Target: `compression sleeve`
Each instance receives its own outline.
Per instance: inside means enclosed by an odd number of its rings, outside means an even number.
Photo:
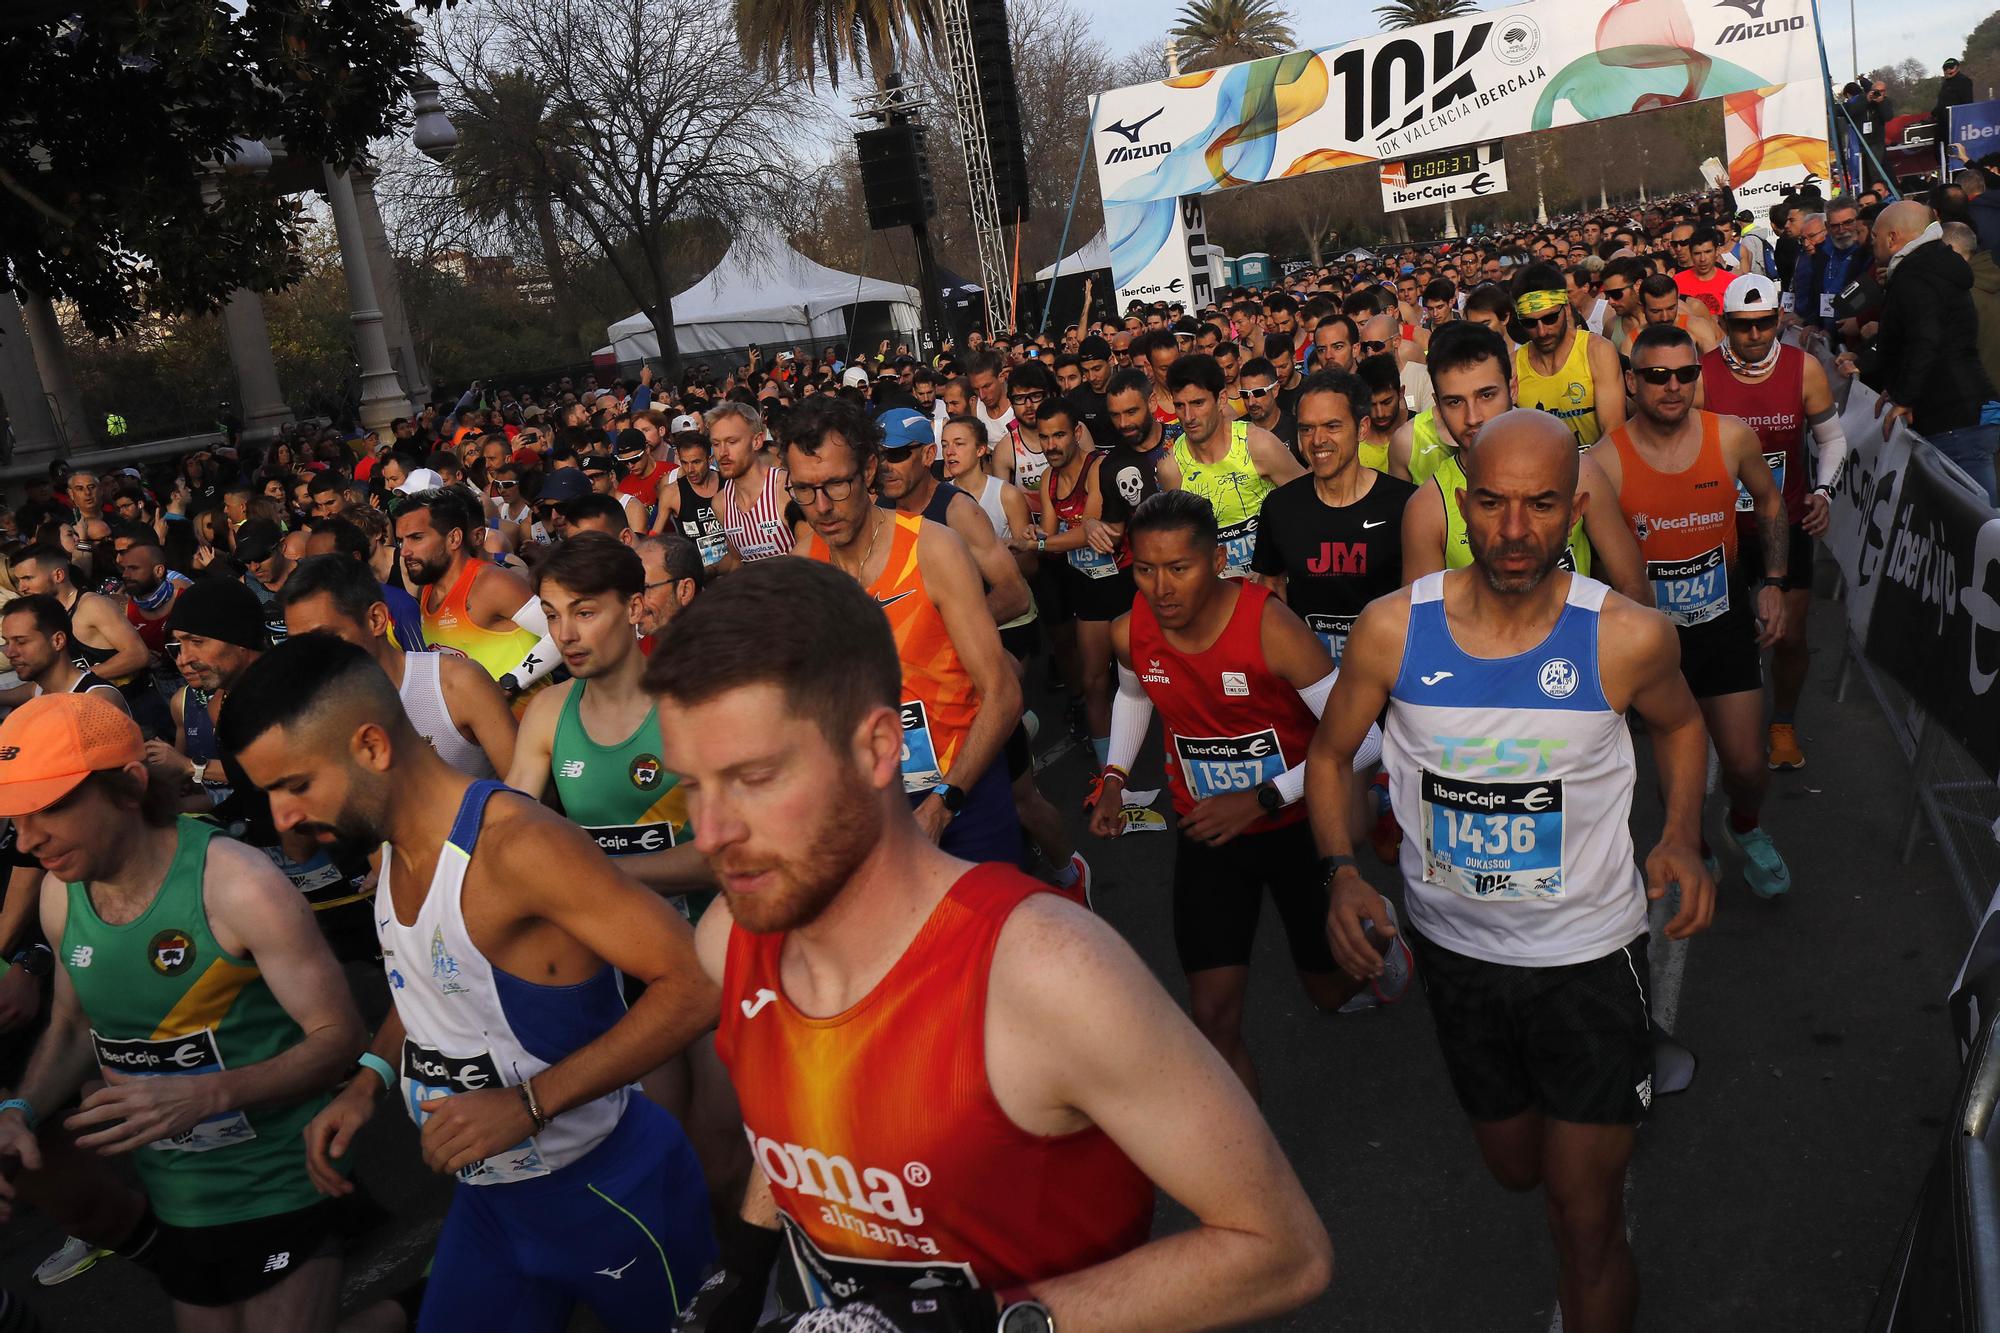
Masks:
[[[535,681],[551,673],[561,663],[561,655],[548,631],[547,621],[538,598],[532,597],[510,616],[515,624],[540,636],[518,665],[506,674],[512,677],[517,687],[524,689]]]
[[[1288,769],[1273,782],[1286,805],[1304,798],[1306,763],[1302,757],[1301,762]],[[1370,771],[1381,757],[1382,743],[1379,727],[1371,725],[1367,736],[1355,757],[1353,767],[1357,773]],[[1338,674],[1337,670],[1298,693],[1316,717],[1322,717],[1324,708]]]
[[[1815,448],[1817,485],[1831,489],[1837,486],[1845,467],[1849,453],[1849,446],[1837,414],[1830,408],[1812,416],[1811,425]]]
[[[1137,675],[1121,663],[1118,668],[1118,688],[1113,701],[1107,763],[1129,775],[1151,722],[1153,705]]]

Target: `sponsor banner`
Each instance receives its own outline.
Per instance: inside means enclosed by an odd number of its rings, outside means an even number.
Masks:
[[[1190,313],[1209,303],[1222,277],[1211,270],[1203,202],[1197,195],[1178,199],[1105,207],[1106,229],[1121,310],[1132,301],[1182,303]]]
[[[1159,201],[1362,163],[1377,164],[1533,131],[1714,98],[1756,94],[1797,82],[1821,82],[1810,0],[1539,0],[1315,49],[1308,49],[1107,92],[1100,97],[1091,137],[1104,201],[1114,205]]]
[[[1840,421],[1850,448],[1849,460],[1830,500],[1829,528],[1822,539],[1841,569],[1846,590],[1845,611],[1856,642],[1867,643],[1870,619],[1900,493],[1916,439],[1900,422],[1888,442],[1883,440],[1880,422],[1875,415],[1879,395],[1858,380],[1854,380]]]
[[[1502,145],[1495,142],[1451,151],[1420,156],[1383,164],[1379,172],[1385,213],[1508,192],[1508,185]]]
[[[1728,96],[1722,100],[1727,180],[1738,208],[1751,210],[1759,223],[1767,220],[1769,208],[1781,198],[1785,190],[1812,181],[1820,182],[1823,194],[1831,196],[1825,105],[1820,85],[1810,80]]]
[[[1926,446],[1913,450],[1895,504],[1865,640],[1868,657],[1887,671],[1934,720],[1967,748],[1989,777],[2000,777],[2000,598],[2000,516],[1936,450]]]
[[[1949,109],[1949,127],[1946,139],[1946,152],[1954,169],[2000,151],[2000,100],[1990,100],[1961,105]]]

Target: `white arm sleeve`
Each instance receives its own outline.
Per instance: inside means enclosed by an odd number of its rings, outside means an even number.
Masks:
[[[506,674],[512,676],[517,686],[524,689],[535,681],[551,673],[561,662],[561,656],[548,631],[547,621],[538,597],[531,597],[511,617],[515,624],[540,636],[519,664]]]
[[[1113,701],[1107,762],[1129,774],[1132,768],[1151,722],[1153,705],[1137,675],[1121,663],[1118,668],[1118,688]]]
[[[1275,780],[1274,785],[1286,804],[1290,805],[1304,797],[1306,764],[1302,757],[1301,762],[1288,769]],[[1372,725],[1354,760],[1354,772],[1369,772],[1380,759],[1382,744],[1379,727]],[[1323,710],[1338,675],[1337,670],[1298,693],[1317,718],[1323,716]]]
[[[1849,454],[1849,447],[1837,413],[1829,410],[1812,421],[1811,426],[1814,441],[1816,486],[1837,487]]]

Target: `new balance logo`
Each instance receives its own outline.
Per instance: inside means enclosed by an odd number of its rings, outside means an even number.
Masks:
[[[579,778],[583,775],[585,767],[585,760],[566,760],[560,765],[557,775],[562,778],[569,779]]]
[[[777,998],[773,990],[761,987],[755,994],[753,999],[740,1001],[741,1010],[746,1018],[753,1018],[765,1007]]]
[[[68,965],[73,968],[86,968],[90,966],[94,955],[94,947],[80,945],[73,948],[68,958]]]
[[[624,1265],[614,1269],[608,1267],[596,1271],[596,1275],[603,1276],[616,1280],[621,1279],[625,1271],[629,1270],[636,1261],[636,1256]]]
[[[1454,673],[1447,670],[1420,676],[1420,680],[1426,686],[1435,686],[1444,680],[1452,677]]]
[[[289,1250],[268,1256],[263,1266],[263,1272],[268,1273],[278,1272],[288,1268],[291,1257]]]

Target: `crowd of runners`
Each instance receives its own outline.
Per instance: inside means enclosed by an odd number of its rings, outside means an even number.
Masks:
[[[1863,216],[1867,203],[1802,197],[1740,221],[1710,198],[1313,270],[1194,309],[1157,304],[939,354],[767,351],[726,375],[474,389],[373,439],[328,432],[193,454],[162,475],[74,469],[12,510],[0,642],[19,681],[0,727],[0,814],[9,817],[0,1016],[13,1042],[0,1103],[0,1212],[31,1206],[70,1234],[40,1280],[114,1281],[119,1255],[151,1270],[183,1330],[333,1330],[359,1204],[352,1148],[387,1102],[417,1122],[423,1165],[457,1181],[425,1280],[349,1318],[348,1328],[561,1330],[579,1305],[612,1329],[687,1329],[1170,1330],[1252,1323],[1310,1302],[1333,1278],[1334,1244],[1265,1122],[1243,1020],[1254,937],[1267,893],[1325,1036],[1422,986],[1460,1112],[1498,1184],[1545,1196],[1564,1328],[1628,1329],[1639,1295],[1621,1204],[1635,1128],[1674,1081],[1649,1004],[1647,899],[1666,899],[1669,939],[1705,929],[1721,898],[1792,890],[1782,847],[1762,819],[1773,772],[1796,770],[1815,546],[1847,451],[1833,397],[1873,330],[1817,302],[1825,219]],[[1092,908],[1091,849],[1145,817],[1136,777],[1162,771],[1172,812],[1171,928],[1190,1013]],[[1664,832],[1635,846],[1636,731],[1656,773]],[[1090,754],[1088,790],[1054,786],[1036,760],[1065,738]],[[1154,1235],[1160,1193],[1194,1223]],[[1703,822],[1712,749],[1725,809]]]

